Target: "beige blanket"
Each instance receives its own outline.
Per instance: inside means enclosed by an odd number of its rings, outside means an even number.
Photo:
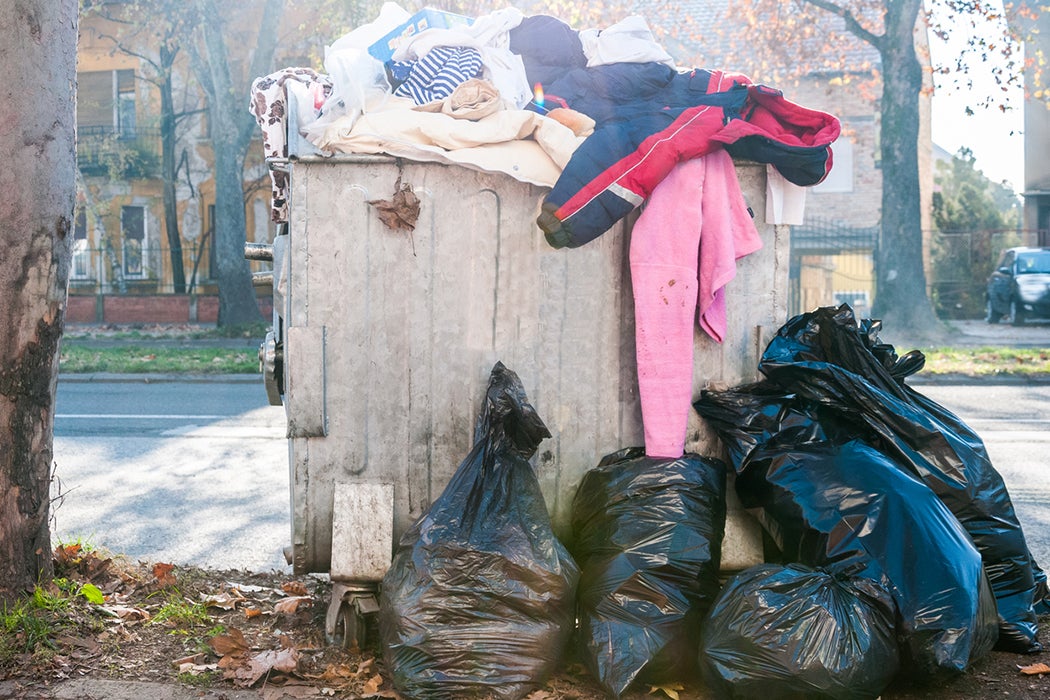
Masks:
[[[452,163],[484,171],[505,173],[521,181],[548,187],[553,186],[572,154],[583,140],[569,128],[550,118],[526,110],[502,110],[476,121],[455,118],[444,113],[421,111],[409,99],[390,97],[380,109],[367,112],[356,119],[345,117],[334,121],[313,141],[317,147],[328,152],[374,154],[381,153],[418,160]]]

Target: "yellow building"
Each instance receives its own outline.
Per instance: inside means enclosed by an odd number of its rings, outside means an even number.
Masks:
[[[177,56],[172,72],[174,110],[179,116],[175,137],[177,219],[185,284],[177,284],[166,227],[162,167],[161,94],[158,87],[156,66],[159,40],[141,25],[117,23],[89,13],[81,16],[77,71],[78,189],[68,320],[72,322],[176,320],[214,321],[216,281],[213,264],[214,194],[213,159],[203,92],[190,69],[184,52]],[[270,236],[268,176],[262,161],[262,146],[252,144],[245,170],[247,241],[269,242]],[[108,295],[174,295],[201,297],[200,309],[190,299],[157,301],[155,319],[146,310],[129,319],[114,319],[103,303],[115,305]],[[251,76],[238,75],[247,105]],[[234,61],[234,71],[243,73],[246,60]],[[231,46],[247,47],[250,43],[230,41]],[[188,318],[180,318],[182,308],[189,309]]]

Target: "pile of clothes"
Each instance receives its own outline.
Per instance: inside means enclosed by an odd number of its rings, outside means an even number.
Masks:
[[[831,145],[841,131],[835,116],[789,102],[779,91],[728,71],[680,67],[655,39],[644,18],[634,15],[603,29],[578,30],[552,15],[527,16],[509,7],[449,29],[432,28],[404,37],[384,63],[368,50],[411,16],[397,5],[386,3],[376,20],[345,35],[326,49],[325,75],[308,68],[290,68],[254,81],[251,108],[263,130],[266,157],[285,157],[286,96],[292,92],[299,131],[323,153],[382,153],[420,161],[439,161],[504,174],[546,188],[536,222],[553,248],[575,248],[594,240],[644,203],[645,207],[633,230],[629,257],[635,303],[637,356],[646,450],[649,456],[674,459],[683,456],[691,396],[694,324],[719,344],[726,333],[725,286],[735,277],[737,261],[763,245],[737,181],[733,157],[767,164],[771,201],[822,181],[833,165]],[[287,220],[286,174],[274,170],[273,220]]]

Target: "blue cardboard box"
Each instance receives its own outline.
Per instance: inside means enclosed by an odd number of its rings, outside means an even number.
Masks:
[[[376,58],[384,62],[390,60],[397,47],[406,39],[427,29],[436,28],[444,28],[448,29],[457,27],[468,26],[473,22],[473,18],[430,8],[425,8],[415,14],[406,22],[390,32],[369,47],[369,53]]]

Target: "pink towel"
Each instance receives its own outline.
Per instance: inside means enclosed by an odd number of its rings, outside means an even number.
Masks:
[[[683,453],[692,393],[693,337],[693,317],[714,340],[722,342],[726,328],[725,286],[736,274],[736,260],[761,248],[762,242],[742,196],[731,157],[722,149],[702,157],[677,164],[670,174],[655,188],[632,231],[630,259],[636,318],[636,351],[646,453],[652,457],[679,458]]]

